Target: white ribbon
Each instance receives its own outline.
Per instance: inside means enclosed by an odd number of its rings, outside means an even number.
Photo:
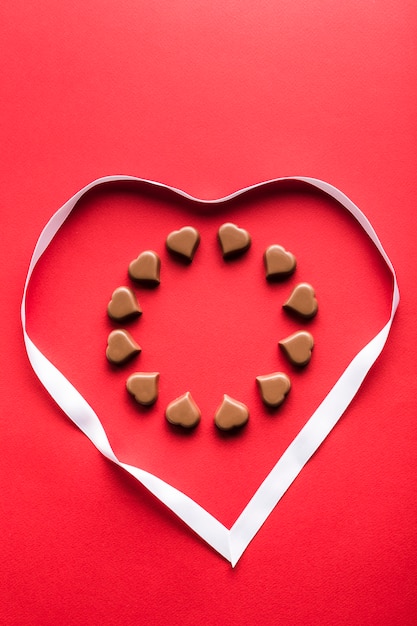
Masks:
[[[41,233],[32,256],[25,284],[21,309],[21,316],[25,345],[30,362],[37,376],[55,401],[104,456],[133,476],[193,530],[234,566],[248,545],[307,462],[330,432],[354,397],[367,374],[385,345],[399,301],[399,291],[393,266],[368,219],[348,197],[332,185],[317,179],[305,177],[285,177],[267,181],[242,189],[222,198],[214,200],[200,200],[183,191],[161,183],[129,176],[109,176],[95,180],[79,191],[54,214]],[[114,454],[105,431],[98,416],[84,398],[53,364],[49,361],[28,336],[26,329],[26,294],[34,267],[80,199],[91,189],[104,183],[133,181],[146,184],[152,187],[167,189],[184,198],[203,204],[215,204],[224,203],[249,191],[284,181],[299,181],[323,192],[341,204],[357,221],[376,247],[393,275],[393,290],[390,317],[381,331],[356,355],[328,394],[289,446],[265,479],[231,528],[227,528],[202,507],[186,495],[149,472],[123,462]]]

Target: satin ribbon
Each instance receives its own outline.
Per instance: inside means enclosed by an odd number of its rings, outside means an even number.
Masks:
[[[332,185],[317,179],[299,176],[278,178],[253,185],[216,200],[201,200],[173,187],[152,181],[129,176],[107,176],[93,181],[78,192],[55,213],[40,234],[31,259],[25,284],[21,309],[21,317],[24,340],[29,360],[38,378],[59,406],[105,457],[128,472],[177,515],[188,526],[234,566],[281,498],[305,465],[336,424],[358,391],[361,384],[385,345],[399,301],[399,292],[394,268],[370,222],[355,204],[344,194]],[[34,268],[60,228],[81,198],[93,188],[106,183],[129,181],[140,182],[154,188],[166,189],[181,197],[202,204],[221,204],[248,192],[268,185],[291,181],[298,181],[321,191],[335,200],[353,216],[378,250],[392,274],[393,280],[392,302],[389,318],[385,325],[353,359],[330,391],[272,469],[230,529],[226,527],[201,506],[185,494],[154,475],[138,467],[126,464],[115,455],[99,418],[92,408],[77,390],[37,347],[28,335],[26,328],[26,294]]]

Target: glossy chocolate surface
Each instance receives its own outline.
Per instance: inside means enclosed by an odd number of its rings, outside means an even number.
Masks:
[[[193,428],[198,424],[201,418],[201,413],[190,392],[186,392],[185,394],[175,399],[167,406],[165,415],[167,420],[172,424],[186,428]]]
[[[240,255],[247,251],[251,244],[251,239],[250,234],[246,230],[231,223],[225,223],[218,229],[218,237],[224,258],[232,258]]]
[[[270,407],[279,407],[284,401],[291,388],[291,382],[289,377],[283,372],[276,372],[256,377],[258,388],[262,399],[265,404]]]
[[[283,308],[291,313],[295,314],[306,319],[310,319],[315,316],[318,310],[318,305],[314,288],[308,283],[299,283],[293,290],[288,300],[284,303]]]
[[[154,404],[158,397],[159,377],[159,373],[155,372],[136,372],[127,378],[126,386],[128,391],[135,399],[140,404],[146,406]]]
[[[225,394],[222,402],[215,414],[214,420],[217,427],[222,430],[229,430],[243,426],[249,421],[249,410],[245,404]]]
[[[132,319],[141,315],[142,311],[138,303],[135,293],[130,288],[123,286],[119,287],[113,292],[112,297],[108,305],[107,310],[109,317],[115,321],[123,322]]]
[[[142,351],[140,347],[127,330],[121,329],[116,329],[111,332],[108,337],[108,343],[106,351],[106,357],[111,363],[120,365],[125,363]]]
[[[193,260],[196,251],[200,242],[200,234],[196,229],[190,226],[186,226],[169,234],[166,241],[166,245],[169,251],[174,254],[189,262]]]
[[[264,263],[267,280],[271,281],[284,279],[291,275],[296,270],[296,260],[295,256],[280,245],[274,244],[267,248],[264,254]]]
[[[306,331],[297,331],[283,340],[279,341],[279,345],[286,356],[291,363],[298,366],[304,366],[308,364],[311,358],[311,353],[314,346],[314,340],[312,335]]]
[[[145,286],[154,287],[158,286],[160,282],[160,268],[161,264],[160,259],[157,253],[151,250],[148,250],[143,252],[134,260],[129,265],[128,273],[131,279],[140,283]]]

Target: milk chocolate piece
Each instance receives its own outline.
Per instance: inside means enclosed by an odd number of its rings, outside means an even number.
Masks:
[[[306,319],[310,319],[316,315],[318,309],[318,305],[314,289],[309,283],[300,283],[293,290],[288,300],[284,303],[283,308],[292,313],[294,313]]]
[[[293,273],[296,267],[296,259],[292,253],[287,251],[281,245],[271,245],[266,250],[264,254],[264,262],[266,273],[266,277],[268,281],[280,280],[286,278]]]
[[[256,377],[259,391],[262,399],[265,404],[270,407],[277,407],[282,404],[291,388],[291,383],[289,378],[284,372],[276,372]]]
[[[159,373],[155,372],[135,372],[127,379],[126,386],[128,391],[135,399],[140,404],[146,406],[154,404],[158,396]]]
[[[154,287],[158,286],[160,282],[160,258],[156,252],[149,250],[143,252],[134,260],[129,265],[128,273],[131,278],[145,286]]]
[[[224,258],[231,258],[244,253],[251,246],[251,238],[249,234],[246,230],[231,223],[225,223],[218,229],[218,238],[221,246],[222,252]]]
[[[108,337],[108,343],[106,351],[106,356],[109,361],[114,364],[123,364],[132,358],[137,354],[141,352],[141,348],[135,341],[128,331],[121,329],[111,331]]]
[[[113,293],[107,308],[107,311],[110,318],[116,321],[125,321],[141,315],[142,311],[137,301],[135,294],[130,288],[122,286],[117,288]]]
[[[245,404],[236,400],[225,394],[222,403],[216,411],[214,420],[217,427],[222,430],[230,430],[234,428],[240,427],[246,424],[249,418],[249,411]]]
[[[200,234],[194,227],[186,226],[178,230],[174,231],[169,234],[166,241],[166,245],[169,251],[185,260],[189,262],[193,260],[196,251],[200,242]]]
[[[308,364],[311,358],[311,354],[314,344],[313,336],[308,331],[298,331],[279,342],[279,345],[291,363],[298,366],[304,366]]]
[[[172,401],[166,408],[166,419],[172,424],[184,427],[185,428],[193,428],[199,423],[201,416],[200,410],[192,397],[190,392],[186,392],[185,394]]]

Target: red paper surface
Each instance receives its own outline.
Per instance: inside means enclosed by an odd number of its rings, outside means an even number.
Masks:
[[[414,3],[386,1],[376,4],[292,3],[231,4],[159,3],[87,4],[2,7],[2,90],[3,346],[1,455],[3,559],[0,618],[4,624],[415,624],[417,620],[416,583],[416,445],[414,340],[415,283],[414,202],[416,139],[415,41],[417,16]],[[30,369],[22,342],[19,308],[28,262],[40,231],[53,212],[82,186],[99,175],[127,173],[163,181],[203,198],[215,198],[267,178],[295,174],[318,177],[339,186],[369,216],[397,270],[402,299],[388,344],[348,411],[275,509],[234,570],[131,479],[105,461],[52,402]],[[353,355],[388,318],[391,281],[377,254],[349,217],[334,204],[300,188],[275,189],[217,208],[206,209],[134,186],[116,186],[91,194],[76,210],[36,270],[29,296],[31,335],[98,411],[117,453],[185,490],[229,527],[268,471]],[[144,248],[154,248],[162,255],[162,283],[157,292],[137,292],[145,314],[130,327],[143,348],[141,367],[161,370],[161,396],[153,411],[138,411],[123,390],[126,375],[137,365],[113,372],[103,357],[110,324],[104,311],[113,288],[127,282],[126,265]],[[278,351],[276,341],[300,326],[283,314],[280,304],[300,279],[314,284],[321,305],[318,317],[304,325],[317,338],[312,361],[306,372],[292,372]],[[294,383],[289,400],[276,415],[267,415],[258,398],[253,377],[276,367],[293,373]],[[202,410],[203,420],[195,433],[182,437],[163,422],[164,403],[189,387]],[[252,419],[240,437],[220,437],[213,428],[212,415],[224,392],[249,404]],[[262,278],[262,253],[268,243],[280,243],[297,254],[297,274],[286,283],[270,286]],[[170,259],[163,245],[167,233],[187,223],[198,226],[203,240],[192,265],[185,267]],[[219,253],[215,230],[225,221],[234,221],[252,232],[253,246],[244,258],[225,264]]]

